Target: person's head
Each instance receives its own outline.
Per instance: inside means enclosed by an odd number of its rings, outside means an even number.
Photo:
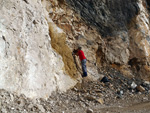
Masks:
[[[78,51],[82,49],[83,48],[79,46],[77,50]]]

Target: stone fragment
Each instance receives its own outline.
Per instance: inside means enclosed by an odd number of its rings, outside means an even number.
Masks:
[[[77,92],[78,90],[78,89],[74,87],[73,90]]]
[[[104,100],[101,98],[97,99],[97,100],[100,104],[104,104]]]
[[[145,91],[145,88],[140,85],[139,84],[136,88],[138,91],[143,92]]]
[[[117,92],[117,98],[120,98],[118,99],[122,98],[124,92],[122,91],[124,90],[120,90],[118,91]]]
[[[108,78],[106,76],[102,78],[101,81],[102,82],[104,83],[109,82]]]
[[[10,92],[10,97],[11,101],[14,101],[14,97]]]
[[[29,104],[28,107],[28,109],[31,109],[34,105],[33,104]]]
[[[96,100],[95,99],[95,98],[91,96],[86,96],[86,99],[90,101]]]
[[[87,113],[93,113],[94,111],[93,110],[89,108],[88,110],[87,108]]]
[[[148,101],[149,100],[148,97],[143,97],[143,101],[144,100]]]
[[[119,95],[123,95],[123,91],[121,90],[119,91],[117,91],[118,96]]]
[[[37,24],[39,23],[35,20],[34,19],[33,24],[37,25],[35,24]]]
[[[149,81],[145,81],[144,83],[150,85],[150,82]]]
[[[7,110],[4,108],[2,108],[1,111],[1,113],[7,113]]]
[[[121,99],[122,97],[122,95],[117,95],[117,97],[115,98]]]
[[[62,17],[61,19],[61,23],[68,23],[69,22],[66,17]]]
[[[137,86],[138,85],[134,82],[132,82],[131,87],[133,89],[135,89]]]
[[[37,106],[40,111],[44,113],[45,111],[44,107],[43,106],[38,104]]]

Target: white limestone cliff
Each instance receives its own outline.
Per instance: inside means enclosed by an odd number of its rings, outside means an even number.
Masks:
[[[51,39],[49,35],[49,27],[45,17],[46,16],[44,12],[45,10],[42,5],[40,0],[34,0],[30,1],[24,0],[0,0],[0,58],[0,88],[15,92],[18,94],[24,94],[28,97],[33,98],[41,97],[46,98],[54,91],[65,91],[71,87],[75,85],[76,81],[71,78],[64,70],[64,64],[61,56],[54,51],[51,46]],[[58,26],[53,26],[56,27]]]

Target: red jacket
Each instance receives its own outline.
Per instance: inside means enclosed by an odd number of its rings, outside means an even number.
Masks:
[[[84,59],[86,59],[86,58],[83,51],[81,50],[79,50],[78,53],[78,55],[81,61]]]

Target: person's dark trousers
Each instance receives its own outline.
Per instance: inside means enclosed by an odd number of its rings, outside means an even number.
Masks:
[[[81,61],[83,74],[82,77],[86,77],[87,75],[86,63],[86,59],[84,59]]]

